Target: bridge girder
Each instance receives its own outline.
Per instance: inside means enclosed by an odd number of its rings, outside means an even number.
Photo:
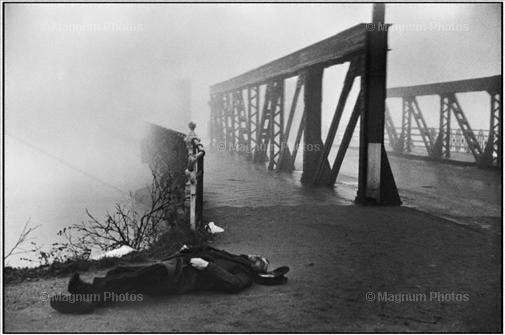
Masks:
[[[226,117],[226,138],[228,143],[248,142],[254,153],[253,157],[255,162],[267,162],[269,169],[276,170],[291,171],[303,136],[303,165],[302,182],[317,185],[334,186],[344,156],[358,120],[361,119],[360,146],[360,170],[356,202],[364,204],[390,204],[397,205],[401,203],[384,147],[384,122],[386,92],[385,83],[386,76],[387,32],[388,25],[384,23],[384,4],[374,4],[373,24],[384,27],[370,32],[366,24],[359,24],[329,38],[226,81],[214,85],[210,87],[211,96],[224,102],[222,108]],[[323,143],[321,136],[322,75],[325,68],[347,62],[351,62],[345,86],[336,109],[330,132]],[[328,158],[353,79],[358,76],[361,78],[361,89],[334,164],[330,167]],[[301,94],[303,86],[304,107],[292,152],[287,143],[291,129],[298,98]],[[295,76],[299,76],[290,110],[287,125],[284,119],[284,81]],[[242,103],[234,106],[229,99],[238,100],[237,91],[248,90],[248,119],[247,126],[240,122],[243,110]],[[261,92],[264,91],[261,113],[259,102]],[[240,131],[246,129],[247,136],[240,135]],[[260,85],[266,88],[261,91]],[[219,109],[218,104],[212,105]]]
[[[462,137],[466,143],[468,149],[474,157],[475,161],[479,167],[501,167],[502,157],[502,143],[501,139],[502,129],[502,112],[501,101],[502,81],[501,76],[486,77],[405,87],[388,88],[388,98],[402,98],[403,102],[402,113],[402,127],[396,151],[402,153],[410,153],[412,144],[411,119],[415,112],[420,110],[416,97],[428,95],[440,95],[440,120],[438,134],[434,142],[430,138],[434,138],[433,129],[428,128],[421,114],[417,125],[430,157],[437,159],[451,159],[452,131],[451,114],[453,114]],[[487,91],[490,96],[490,120],[489,135],[485,145],[481,145],[475,133],[472,129],[456,95],[460,93],[478,92]],[[431,154],[429,148],[432,147]],[[458,143],[455,148],[458,149]]]

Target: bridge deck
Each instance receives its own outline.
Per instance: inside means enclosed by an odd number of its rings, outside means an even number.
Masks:
[[[218,152],[209,153],[206,158],[206,181],[205,190],[207,205],[213,207],[224,206],[251,207],[310,204],[314,205],[337,204],[350,205],[356,196],[358,168],[358,150],[349,149],[342,168],[342,174],[338,179],[334,190],[302,187],[299,182],[300,172],[296,171],[291,175],[265,171],[261,166],[250,164],[242,158]],[[404,204],[438,216],[449,218],[463,224],[479,225],[488,229],[489,221],[483,217],[501,217],[500,186],[500,175],[497,171],[483,170],[472,167],[453,166],[434,162],[414,160],[390,155],[392,169]],[[297,160],[296,166],[301,167],[301,161]]]
[[[481,225],[470,229],[406,207],[368,207],[347,205],[354,198],[356,179],[352,176],[353,164],[344,162],[346,177],[339,180],[337,191],[301,187],[295,180],[299,177],[273,173],[251,165],[239,157],[231,157],[225,153],[209,152],[206,164],[207,218],[225,229],[225,233],[216,237],[213,245],[237,252],[263,254],[269,256],[273,267],[286,264],[291,267],[288,284],[280,287],[257,287],[244,293],[243,298],[218,298],[208,303],[206,310],[211,314],[225,303],[233,312],[219,321],[219,326],[213,323],[206,324],[207,330],[278,332],[428,332],[492,330],[502,324],[499,298],[501,253],[500,218],[480,217],[497,215],[499,186],[499,175],[486,171],[403,159],[390,158],[404,200],[408,203],[422,204],[427,212],[438,214],[454,210],[466,225],[474,220]],[[426,302],[377,302],[378,293],[403,294],[429,294],[433,291],[448,294],[454,292],[469,295],[471,301],[450,303],[430,300],[428,295]],[[443,202],[444,208],[439,208],[438,202]],[[475,182],[468,184],[471,175]],[[421,171],[427,177],[418,177]],[[450,187],[441,193],[441,187]]]

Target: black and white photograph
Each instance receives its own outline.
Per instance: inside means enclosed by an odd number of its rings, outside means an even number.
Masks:
[[[2,333],[301,333],[503,333],[503,118],[502,114],[503,2],[33,2],[2,1]]]

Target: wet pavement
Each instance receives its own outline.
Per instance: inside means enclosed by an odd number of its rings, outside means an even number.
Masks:
[[[231,206],[236,207],[251,207],[314,204],[352,205],[357,191],[358,161],[358,150],[350,148],[343,163],[342,169],[334,189],[324,188],[305,187],[300,184],[301,171],[297,170],[291,174],[268,171],[261,165],[253,164],[239,155],[223,152],[211,151],[206,155],[205,176],[205,194],[207,207]],[[496,224],[496,218],[501,218],[501,199],[502,183],[500,170],[486,170],[469,167],[412,159],[388,155],[398,189],[404,205],[462,224],[476,226],[487,229]],[[301,167],[302,159],[298,156],[295,167]],[[334,157],[330,155],[330,162]]]

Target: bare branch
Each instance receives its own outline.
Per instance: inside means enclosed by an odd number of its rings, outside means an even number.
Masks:
[[[31,219],[29,218],[26,222],[19,236],[18,235],[18,239],[14,245],[4,257],[4,261],[5,260],[11,256],[17,254],[21,254],[28,253],[33,251],[37,251],[37,248],[32,250],[25,250],[15,251],[32,237],[29,235],[31,235],[33,231],[34,231],[41,226],[39,225],[38,225],[34,227],[29,227],[29,224]]]

